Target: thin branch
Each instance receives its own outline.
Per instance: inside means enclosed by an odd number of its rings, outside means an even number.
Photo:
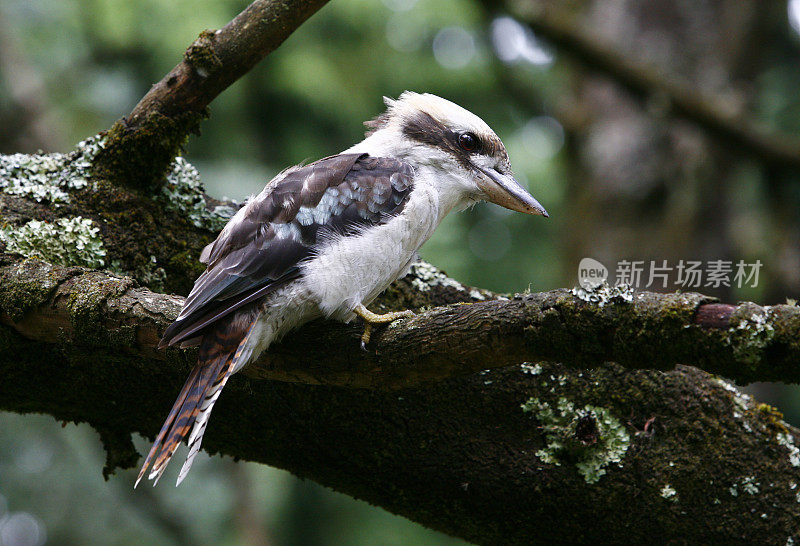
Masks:
[[[185,52],[183,60],[175,67],[144,96],[129,115],[118,121],[108,133],[106,149],[98,157],[95,167],[97,172],[111,179],[141,187],[148,187],[158,181],[191,132],[196,132],[200,122],[207,114],[206,109],[213,99],[275,49],[304,22],[326,4],[328,0],[256,0],[224,27],[215,31],[205,30]]]
[[[328,0],[256,0],[224,27],[216,31],[204,31],[187,50],[182,61],[144,96],[126,119],[129,129],[143,125],[148,117],[156,113],[170,117],[183,114],[188,111],[202,112],[216,96],[241,77],[281,44],[304,22],[326,4]]]
[[[561,8],[545,9],[535,3],[509,2],[500,3],[494,0],[484,0],[488,8],[495,9],[499,3],[508,7],[515,15],[528,24],[535,33],[591,69],[607,75],[634,95],[659,105],[664,111],[694,122],[711,134],[743,150],[764,163],[779,167],[796,169],[800,167],[800,140],[796,136],[772,132],[746,113],[735,111],[725,107],[725,101],[717,97],[704,96],[700,90],[656,67],[635,61],[595,36],[571,15]]]
[[[359,327],[320,320],[307,326],[276,345],[246,371],[250,376],[293,382],[379,389],[396,389],[526,362],[549,361],[586,369],[612,360],[632,369],[671,369],[678,364],[687,364],[746,383],[756,381],[800,382],[800,307],[785,305],[762,307],[748,302],[736,306],[716,303],[701,294],[636,293],[628,302],[621,291],[605,289],[578,297],[568,290],[519,295],[511,299],[485,299],[489,293],[482,292],[477,299],[464,289],[461,302],[423,312],[416,317],[398,322],[376,335],[365,353],[358,346]],[[70,338],[72,344],[87,348],[105,346],[114,338],[117,351],[162,360],[178,351],[163,352],[155,350],[161,333],[181,308],[182,297],[157,294],[135,286],[129,278],[118,279],[101,272],[54,266],[33,260],[0,268],[2,308],[1,321],[29,339],[50,343]],[[406,291],[413,291],[420,278],[400,281]],[[35,285],[39,291],[32,297],[25,289]],[[27,312],[14,314],[7,310],[27,308]]]

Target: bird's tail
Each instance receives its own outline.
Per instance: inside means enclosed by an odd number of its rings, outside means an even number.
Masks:
[[[252,353],[252,347],[248,342],[255,321],[250,323],[246,332],[236,331],[232,322],[213,330],[204,336],[200,348],[198,362],[186,381],[155,441],[141,469],[135,484],[134,489],[144,475],[152,461],[152,468],[148,477],[157,484],[172,456],[180,443],[189,435],[187,443],[190,450],[186,460],[180,472],[176,486],[181,483],[191,468],[194,458],[199,451],[203,435],[212,410],[230,375],[249,359]]]

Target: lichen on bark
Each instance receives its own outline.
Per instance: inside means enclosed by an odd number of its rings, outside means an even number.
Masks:
[[[432,343],[465,318],[475,315],[483,325],[497,324],[497,338],[475,329],[470,336],[487,347],[515,335],[528,347],[550,348],[570,357],[570,366],[581,366],[584,349],[592,356],[592,371],[555,363],[498,369],[399,391],[339,388],[263,381],[250,369],[234,377],[216,409],[215,423],[236,422],[236,427],[211,427],[205,443],[207,450],[280,466],[454,535],[480,542],[526,543],[534,535],[554,541],[584,536],[599,540],[645,540],[653,531],[666,538],[692,536],[703,542],[734,537],[791,535],[798,513],[791,484],[796,482],[797,432],[772,411],[737,396],[705,373],[685,367],[670,372],[634,371],[598,361],[609,349],[633,367],[637,343],[646,346],[659,331],[696,344],[699,351],[716,338],[725,355],[733,355],[724,330],[706,332],[690,323],[705,297],[690,294],[664,295],[638,294],[630,301],[611,301],[602,307],[573,297],[569,290],[520,295],[500,301],[450,280],[426,264],[419,275],[398,281],[372,306],[376,309],[433,308],[416,319],[431,320],[427,334]],[[148,292],[128,280],[78,268],[60,267],[5,255],[0,274],[0,308],[5,326],[0,327],[0,405],[9,411],[45,411],[60,419],[89,422],[99,430],[110,454],[106,469],[136,460],[127,440],[133,431],[152,437],[197,355],[193,352],[155,352],[159,334],[178,312],[182,300]],[[606,474],[591,484],[577,471],[569,449],[557,453],[569,464],[547,465],[536,454],[549,446],[546,432],[518,407],[532,397],[555,405],[561,397],[579,408],[604,408],[631,438],[620,467],[612,464],[602,467]],[[358,349],[358,327],[319,322],[293,334],[269,352],[279,357],[303,347],[303,366],[313,374],[335,365],[330,359],[352,354],[351,366],[375,357]],[[103,210],[110,204],[134,203],[137,195],[100,183],[96,192],[82,192],[76,202]],[[775,333],[766,347],[781,347],[795,330],[796,309],[777,305],[770,314]],[[376,334],[376,359],[391,356],[392,344],[427,331],[399,325]],[[28,341],[42,328],[29,322],[44,310],[51,321],[63,307],[66,318],[55,341]],[[735,483],[739,491],[758,482],[758,494],[725,495]],[[137,233],[157,238],[160,224],[155,220]],[[330,465],[309,454],[321,452],[348,465]],[[695,520],[702,512],[714,525],[698,527]],[[375,368],[376,376],[392,377],[392,367]],[[599,509],[603,515],[603,528],[585,526],[596,519]],[[468,346],[450,346],[441,355],[462,351]],[[521,325],[507,322],[511,316],[526,317]],[[185,229],[196,234],[203,231],[187,221]],[[194,262],[192,251],[185,246],[183,259]],[[664,499],[665,483],[677,493]],[[404,350],[405,360],[423,356]],[[628,505],[633,495],[638,499],[635,512]],[[181,249],[173,239],[169,251]],[[659,308],[665,329],[659,330]]]
[[[82,142],[69,154],[26,155],[0,156],[0,197],[3,213],[0,229],[0,251],[44,259],[57,264],[105,267],[119,275],[128,275],[154,290],[187,293],[193,280],[205,269],[198,259],[200,252],[238,208],[238,203],[217,201],[205,195],[197,170],[179,156],[170,162],[168,174],[159,190],[150,195],[129,187],[114,184],[91,169],[91,162],[106,148],[108,137],[98,135]]]
[[[79,217],[59,218],[53,223],[31,220],[19,227],[8,226],[0,229],[0,243],[4,243],[6,252],[22,255],[27,258],[36,257],[58,265],[77,265],[94,268],[99,268],[105,265],[106,252],[102,240],[98,235],[99,229],[91,220]]]
[[[606,408],[589,405],[579,408],[562,395],[554,405],[537,397],[531,397],[521,406],[523,411],[532,413],[546,434],[547,446],[536,452],[536,456],[544,463],[559,465],[569,463],[574,465],[587,483],[596,483],[607,471],[608,465],[615,464],[621,467],[623,458],[630,445],[630,437],[624,425]],[[560,375],[558,385],[563,386],[566,376]]]
[[[38,154],[22,154],[0,155],[0,191],[6,194],[26,197],[39,202],[49,203],[56,207],[69,201],[69,192],[86,188],[90,182],[92,162],[104,144],[103,136],[97,135],[80,142],[72,152],[64,154],[60,153]]]

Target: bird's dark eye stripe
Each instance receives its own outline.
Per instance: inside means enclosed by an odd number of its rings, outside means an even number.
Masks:
[[[429,114],[422,112],[406,120],[402,130],[404,135],[410,139],[423,144],[436,147],[454,155],[454,157],[466,167],[469,167],[469,156],[476,154],[494,155],[497,151],[497,144],[490,138],[481,138],[471,131],[455,131],[446,127],[443,123],[435,119]],[[473,149],[464,147],[460,141],[462,135],[468,134],[475,138],[476,145]]]

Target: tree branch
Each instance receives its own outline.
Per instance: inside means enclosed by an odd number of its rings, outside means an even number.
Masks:
[[[696,339],[705,340],[693,349],[675,349],[672,356],[731,352],[721,341],[739,316],[752,316],[753,308],[711,305],[700,295],[647,295],[631,303],[611,302],[601,308],[561,291],[483,302],[438,276],[432,283],[430,268],[393,286],[378,305],[440,306],[383,332],[377,340],[378,355],[358,353],[358,328],[322,322],[303,329],[270,352],[272,358],[250,372],[290,380],[397,387],[399,372],[411,383],[481,367],[484,371],[415,388],[387,391],[268,381],[237,374],[226,388],[205,439],[205,449],[284,468],[442,531],[480,543],[526,544],[542,542],[644,541],[655,534],[664,540],[783,542],[795,533],[800,510],[796,495],[800,435],[775,410],[737,392],[735,388],[700,371],[680,366],[671,372],[629,371],[615,364],[598,365],[592,370],[572,369],[560,364],[514,365],[499,369],[488,368],[565,349],[565,357],[617,355],[632,364],[638,350],[643,367],[661,350]],[[4,326],[0,326],[0,410],[49,413],[62,420],[87,421],[100,431],[111,461],[132,463],[137,457],[127,436],[135,431],[153,437],[194,360],[194,351],[157,353],[153,348],[159,332],[179,310],[181,298],[156,294],[105,273],[28,261],[1,266],[0,295]],[[768,318],[776,333],[760,354],[771,359],[797,326],[797,310],[783,306]],[[394,352],[400,348],[413,357],[409,366]],[[670,332],[691,331],[689,338],[671,339]],[[465,367],[446,353],[465,355]],[[344,375],[348,359],[354,366],[351,379]],[[656,341],[663,326],[667,334],[662,342]],[[368,374],[391,378],[368,381]],[[440,307],[460,300],[474,303]],[[301,360],[312,373],[300,370]],[[451,362],[451,370],[436,362]]]
[[[718,97],[704,96],[698,89],[659,69],[633,60],[594,36],[562,8],[543,8],[535,2],[498,2],[494,0],[483,0],[487,7],[494,10],[500,3],[530,26],[535,33],[591,69],[607,75],[634,95],[658,105],[665,112],[690,120],[712,135],[739,148],[766,164],[777,167],[797,169],[800,165],[800,140],[793,135],[781,134],[769,131],[764,125],[745,113],[725,106],[726,102]]]
[[[109,179],[144,188],[160,183],[169,165],[191,132],[197,132],[201,120],[207,116],[206,109],[213,99],[275,49],[308,18],[326,4],[328,0],[256,0],[224,27],[216,31],[204,30],[185,53],[182,61],[175,67],[144,96],[129,115],[117,121],[108,133],[106,146],[97,159],[95,166],[96,171]]]
[[[591,293],[562,290],[497,299],[489,292],[463,288],[451,279],[444,280],[429,264],[419,264],[414,275],[397,284],[380,306],[397,310],[413,302],[413,295],[430,277],[449,288],[451,305],[430,309],[409,320],[399,321],[376,334],[365,353],[358,346],[359,327],[318,320],[276,345],[246,372],[252,377],[302,383],[392,390],[532,361],[548,361],[578,368],[594,367],[611,360],[631,369],[671,369],[682,362],[745,383],[756,381],[800,382],[800,307],[785,305],[763,307],[750,303],[734,305],[711,303],[712,299],[698,294],[631,293],[605,287]],[[31,260],[0,268],[0,321],[30,339],[52,344],[70,338],[71,344],[86,349],[109,348],[144,358],[166,360],[167,353],[155,350],[162,331],[177,315],[184,299],[139,289],[131,279]]]

